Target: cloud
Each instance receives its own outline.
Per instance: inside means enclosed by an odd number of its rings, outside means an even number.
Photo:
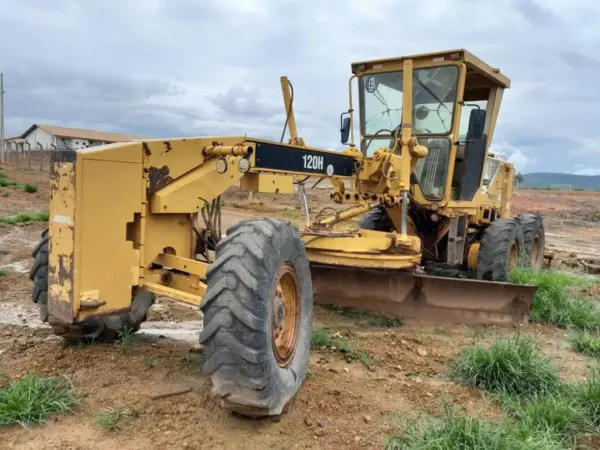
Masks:
[[[531,170],[528,170],[535,165],[536,159],[529,156],[521,149],[513,146],[505,142],[500,142],[498,143],[494,143],[490,148],[491,151],[505,158],[515,166],[515,171],[518,173],[524,173]]]
[[[569,172],[569,173],[577,175],[584,175],[589,176],[596,175],[600,175],[600,166],[587,167],[583,166],[576,166],[573,170]]]
[[[546,26],[551,25],[558,20],[556,15],[552,11],[552,10],[543,6],[534,0],[513,0],[513,4],[516,9],[522,16],[522,17],[535,26]]]
[[[0,38],[6,44],[0,54],[6,84],[6,134],[19,134],[36,121],[158,137],[185,135],[245,134],[279,140],[285,118],[278,77],[288,75],[294,85],[296,118],[299,132],[309,145],[339,149],[339,114],[348,108],[348,86],[350,62],[465,47],[512,79],[511,88],[505,92],[494,139],[495,146],[516,149],[507,154],[526,171],[564,171],[566,157],[571,165],[593,166],[600,131],[596,124],[600,86],[596,83],[600,62],[600,4],[595,0],[499,0],[495,2],[430,0],[425,7],[407,8],[394,0],[334,0],[318,3],[295,0],[142,0],[89,2],[25,0],[0,9]],[[468,26],[451,26],[468,21]]]

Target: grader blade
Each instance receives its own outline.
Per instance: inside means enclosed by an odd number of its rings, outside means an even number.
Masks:
[[[387,271],[319,265],[312,263],[311,270],[314,296],[316,303],[361,309],[402,317],[424,319],[429,321],[491,324],[496,323],[528,323],[532,298],[536,291],[536,286],[466,279],[462,279],[404,273],[396,271]]]

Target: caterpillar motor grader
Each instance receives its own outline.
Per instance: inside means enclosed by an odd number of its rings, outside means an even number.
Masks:
[[[463,49],[352,64],[349,88],[349,109],[340,118],[343,152],[313,148],[298,138],[293,110],[293,88],[285,76],[281,80],[290,140],[285,143],[241,136],[140,140],[55,153],[52,169],[49,227],[33,253],[33,300],[55,333],[69,340],[112,340],[124,329],[138,330],[157,294],[200,306],[205,323],[199,338],[205,349],[204,372],[212,377],[213,391],[224,407],[249,416],[280,415],[305,378],[310,350],[313,302],[370,309],[389,314],[466,321],[526,321],[535,287],[514,285],[506,281],[509,268],[520,262],[539,269],[543,259],[544,231],[540,217],[534,215],[510,216],[514,166],[489,152],[503,92],[510,80]],[[299,228],[283,220],[262,217],[241,221],[221,234],[221,197],[229,187],[239,184],[243,190],[266,193],[299,193],[306,215],[306,225]],[[337,209],[325,208],[311,220],[305,194],[307,179],[324,179],[331,184],[330,196]],[[462,277],[439,276],[439,268],[468,274]],[[354,109],[352,98],[358,88],[359,114]],[[355,122],[360,131],[359,143],[354,140]]]

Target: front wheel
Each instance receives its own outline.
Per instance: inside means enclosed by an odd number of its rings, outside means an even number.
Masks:
[[[295,395],[306,375],[310,353],[312,327],[313,295],[309,261],[297,230],[290,223],[268,218],[260,218],[241,222],[229,229],[225,238],[217,245],[216,258],[207,271],[207,290],[200,306],[204,316],[204,327],[199,340],[205,347],[204,373],[212,375],[213,395],[219,397],[224,408],[252,417],[279,415]]]
[[[493,281],[507,281],[510,271],[518,266],[522,262],[524,255],[524,240],[522,228],[517,220],[510,218],[501,218],[492,222],[485,230],[481,241],[477,261],[477,279]]]
[[[526,264],[535,271],[538,271],[542,269],[544,260],[545,238],[545,231],[542,217],[535,214],[525,214],[518,217],[519,222],[522,228],[524,238],[525,258]]]

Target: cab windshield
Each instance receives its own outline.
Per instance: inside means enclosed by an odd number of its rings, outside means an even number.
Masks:
[[[458,78],[458,66],[444,66],[442,67],[418,69],[413,71],[413,119],[414,135],[448,135],[451,130]],[[403,82],[403,71],[396,71],[376,74],[366,75],[360,78],[360,92],[361,132],[364,137],[383,136],[390,137],[394,134],[399,132],[402,114]]]
[[[421,144],[428,148],[428,156],[418,161],[415,170],[416,179],[425,197],[429,199],[441,199],[444,192],[451,145],[449,135],[452,130],[453,115],[456,99],[459,70],[456,65],[418,69],[413,71],[412,115],[413,133]],[[362,139],[362,150],[365,155],[371,156],[376,148],[390,147],[394,144],[393,135],[399,136],[402,116],[403,82],[403,71],[364,75],[359,81],[360,118]]]

